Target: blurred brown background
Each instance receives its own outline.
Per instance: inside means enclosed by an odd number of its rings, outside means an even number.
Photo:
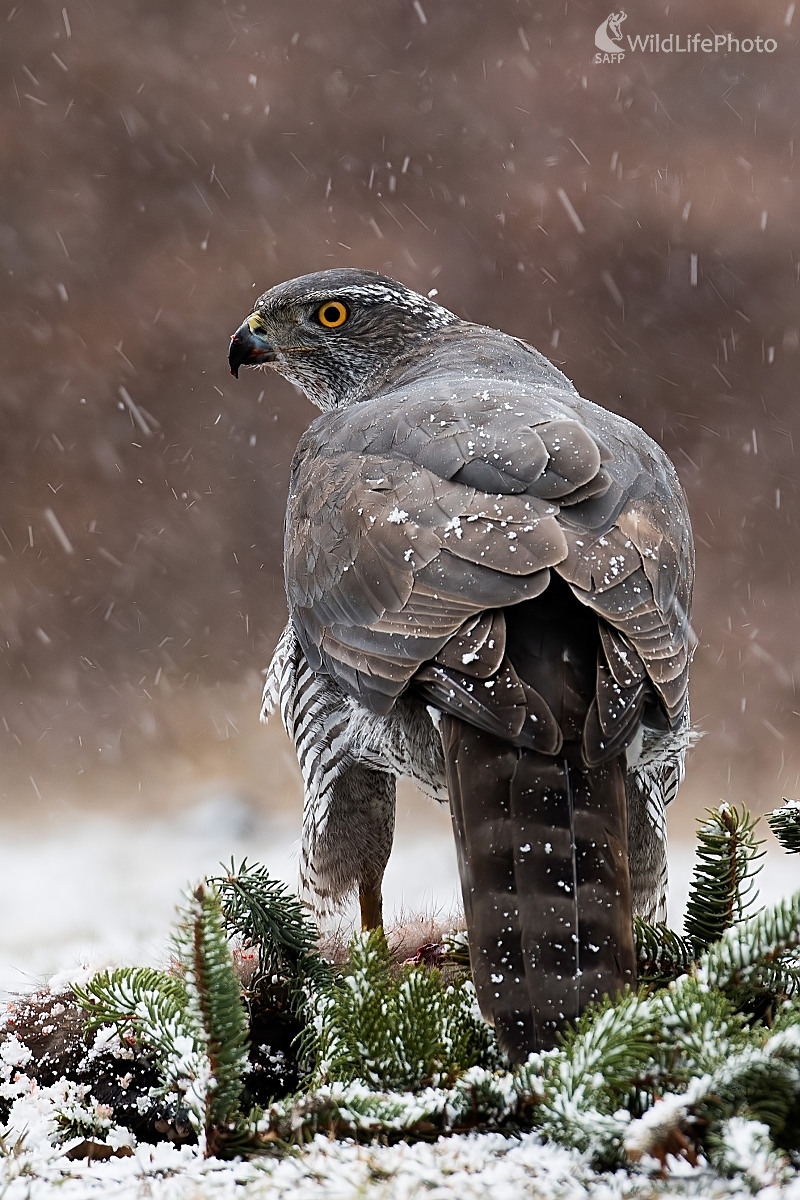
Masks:
[[[265,806],[282,805],[296,786],[286,744],[256,724],[261,674],[285,617],[281,564],[282,516],[291,452],[313,410],[277,377],[244,373],[237,385],[226,372],[227,338],[262,290],[283,278],[341,263],[383,270],[468,317],[524,336],[560,364],[582,392],[643,424],[672,454],[689,494],[698,544],[693,715],[706,736],[693,754],[683,807],[686,812],[725,797],[764,809],[800,788],[800,657],[796,375],[800,357],[798,190],[794,159],[800,64],[794,4],[712,0],[680,5],[638,3],[622,33],[721,32],[777,39],[775,54],[628,54],[619,65],[594,65],[594,29],[608,15],[607,2],[557,6],[509,0],[246,0],[27,1],[7,10],[0,39],[3,85],[0,131],[2,322],[0,522],[0,729],[4,810],[10,815],[91,806],[161,807],[216,779]]]

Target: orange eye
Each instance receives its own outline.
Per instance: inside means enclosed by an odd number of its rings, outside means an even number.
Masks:
[[[336,328],[344,324],[348,317],[348,311],[345,305],[339,301],[328,301],[321,306],[317,312],[317,318],[322,325],[328,328]]]

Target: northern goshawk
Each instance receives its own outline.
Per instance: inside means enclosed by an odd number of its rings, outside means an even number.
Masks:
[[[381,883],[392,843],[396,776],[408,776],[436,798],[450,798],[474,979],[481,1007],[513,1060],[552,1044],[558,1029],[594,999],[636,981],[631,914],[663,918],[667,877],[664,809],[679,785],[689,733],[687,689],[694,548],[686,503],[674,468],[660,447],[635,424],[582,398],[566,377],[528,343],[467,321],[389,278],[359,269],[337,269],[297,278],[267,291],[231,339],[230,365],[269,365],[297,386],[322,412],[300,439],[292,465],[285,531],[285,574],[290,620],[274,655],[265,690],[265,708],[278,704],[297,751],[305,786],[302,876],[320,904],[335,903],[358,886],[365,927],[381,922]]]

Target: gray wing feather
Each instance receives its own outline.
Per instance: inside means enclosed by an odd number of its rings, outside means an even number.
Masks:
[[[596,611],[604,636],[595,716],[587,724],[587,760],[596,761],[628,742],[646,701],[657,695],[672,726],[685,709],[689,647],[688,609],[692,568],[692,546],[685,506],[674,471],[659,448],[638,428],[567,391],[555,392],[500,380],[466,389],[463,380],[422,383],[319,418],[301,439],[295,463],[287,524],[287,587],[292,615],[310,663],[329,672],[373,710],[385,714],[424,665],[427,685],[454,663],[448,645],[480,612],[516,604],[542,593],[554,568],[584,605]],[[485,650],[479,650],[461,673],[468,680],[486,678]],[[624,686],[626,662],[637,678]]]

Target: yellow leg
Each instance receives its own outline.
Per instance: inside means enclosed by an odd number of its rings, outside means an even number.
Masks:
[[[362,930],[370,930],[380,928],[382,924],[382,896],[380,884],[375,885],[363,885],[359,891]]]

